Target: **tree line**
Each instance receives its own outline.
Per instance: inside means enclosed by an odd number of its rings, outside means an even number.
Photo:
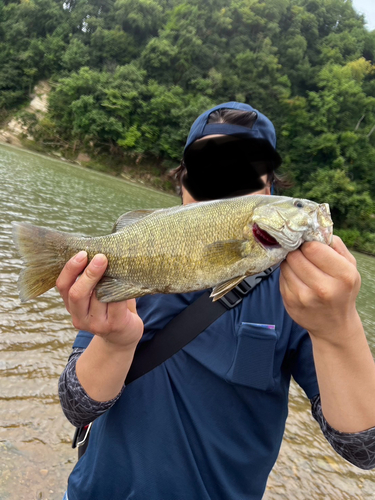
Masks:
[[[183,0],[13,0],[0,0],[0,118],[4,119],[15,110],[21,110],[36,82],[47,78],[52,86],[47,115],[40,121],[29,119],[34,138],[41,143],[58,145],[72,153],[83,150],[117,159],[120,166],[125,161],[134,161],[139,169],[152,162],[161,174],[180,160],[183,145],[192,122],[203,111],[221,102],[236,100],[246,102],[265,113],[274,122],[278,135],[278,148],[283,158],[283,170],[295,184],[287,193],[330,203],[336,230],[351,247],[375,254],[375,33],[365,29],[363,17],[354,11],[350,0]]]

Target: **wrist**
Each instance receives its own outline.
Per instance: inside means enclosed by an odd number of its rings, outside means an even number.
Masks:
[[[363,325],[356,309],[355,308],[347,314],[339,316],[334,320],[326,323],[316,328],[309,328],[308,331],[314,346],[329,346],[337,348],[345,348],[364,336]]]
[[[103,353],[113,356],[114,355],[126,356],[133,355],[139,342],[140,338],[134,339],[128,339],[126,335],[122,336],[119,334],[114,338],[108,338],[111,336],[103,337],[99,336],[95,336],[93,340],[95,340],[97,344],[103,351]]]

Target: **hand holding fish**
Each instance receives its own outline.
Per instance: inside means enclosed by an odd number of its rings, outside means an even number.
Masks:
[[[375,384],[375,371],[374,362],[355,303],[360,286],[360,276],[356,268],[356,262],[339,237],[333,237],[332,247],[315,242],[309,242],[302,245],[300,249],[289,254],[281,266],[280,287],[286,309],[294,320],[309,331],[312,342],[314,359],[324,417],[332,427],[342,432],[358,432],[375,426],[375,406],[374,402]]]
[[[342,326],[358,316],[355,306],[355,302],[360,288],[361,279],[356,267],[355,259],[339,237],[333,236],[332,246],[324,245],[318,242],[306,242],[297,251],[289,253],[281,266],[280,287],[286,309],[292,318],[299,324],[308,330],[313,337],[322,337],[333,342],[339,341],[332,333],[343,331]]]
[[[88,331],[108,342],[122,348],[126,348],[137,344],[143,333],[143,322],[136,312],[135,299],[109,304],[99,302],[94,291],[95,287],[105,272],[108,262],[105,256],[101,254],[96,255],[87,266],[87,253],[82,251],[68,261],[56,282],[57,288],[64,301],[67,311],[71,314],[74,327],[78,329]]]

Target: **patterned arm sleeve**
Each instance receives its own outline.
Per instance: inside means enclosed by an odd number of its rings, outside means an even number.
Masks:
[[[118,395],[112,400],[104,402],[99,402],[92,399],[86,392],[81,385],[76,374],[76,362],[85,349],[75,348],[72,353],[64,370],[60,377],[58,391],[62,409],[66,417],[74,426],[78,427],[86,425],[93,421],[114,405],[121,395],[124,388],[124,386]]]
[[[322,411],[320,396],[318,395],[311,400],[312,410],[312,415],[319,424],[325,437],[337,453],[352,464],[362,469],[367,470],[375,468],[375,427],[361,432],[353,433],[342,433],[332,428],[326,420]]]

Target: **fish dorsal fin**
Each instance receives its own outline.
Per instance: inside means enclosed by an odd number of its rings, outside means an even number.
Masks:
[[[236,277],[230,280],[220,284],[214,287],[210,296],[212,299],[213,297],[213,302],[217,301],[234,288],[240,283],[241,283],[246,276],[239,276],[241,277]]]
[[[124,214],[119,217],[114,226],[112,230],[112,234],[118,232],[122,230],[128,226],[148,216],[156,211],[155,209],[141,209],[139,210],[131,211]]]

